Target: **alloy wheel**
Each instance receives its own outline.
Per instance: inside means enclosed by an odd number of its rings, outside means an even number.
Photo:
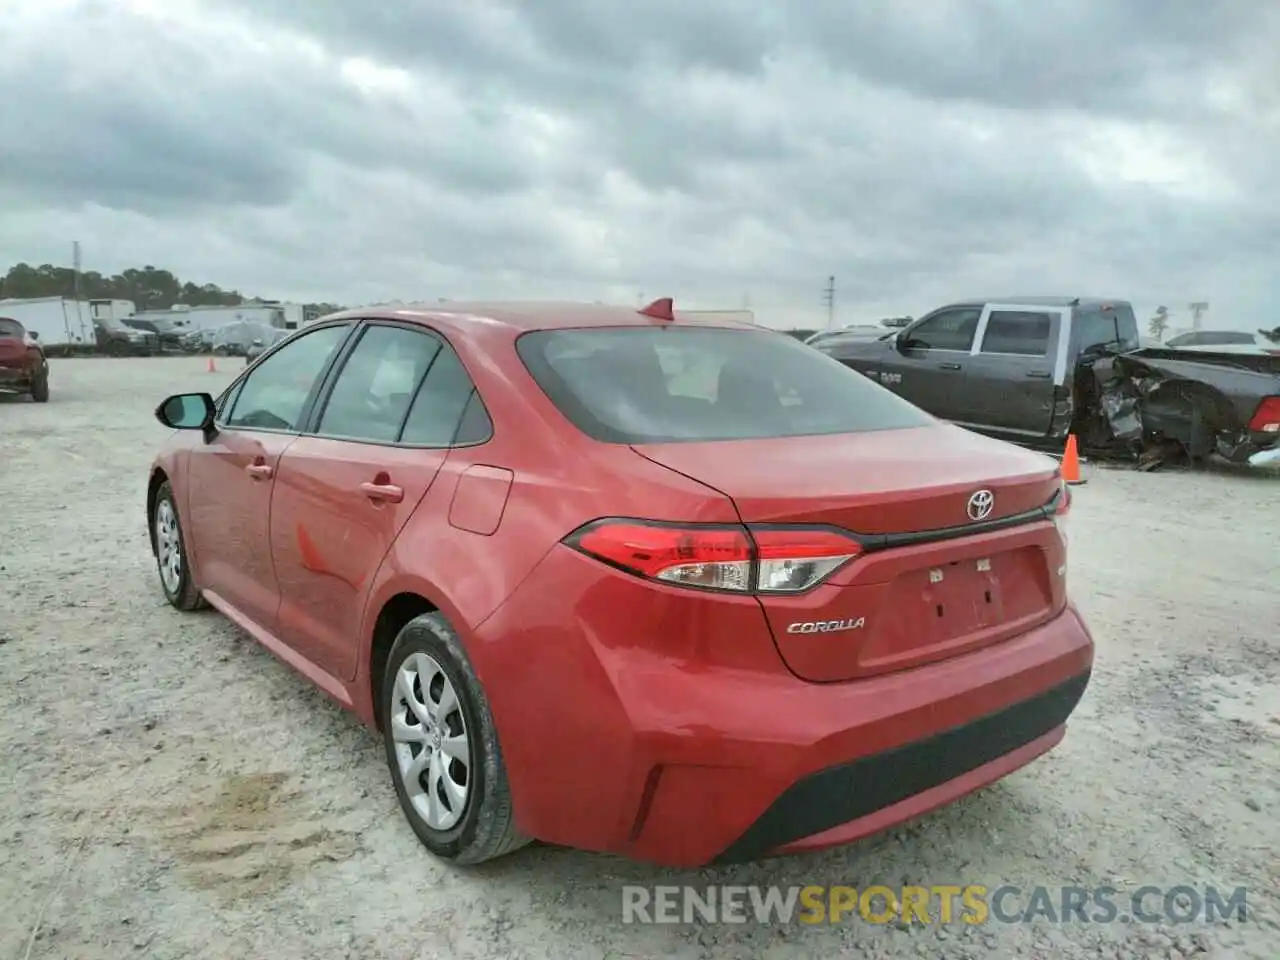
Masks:
[[[471,754],[466,721],[453,683],[436,660],[425,653],[413,653],[398,669],[391,704],[390,730],[394,741],[398,772],[411,805],[430,829],[445,832],[457,825],[465,812],[471,784]]]

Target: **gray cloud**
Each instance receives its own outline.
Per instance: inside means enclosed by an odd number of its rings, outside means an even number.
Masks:
[[[0,85],[9,135],[0,144],[0,258],[57,261],[74,237],[99,269],[162,261],[184,275],[275,295],[363,301],[397,296],[565,296],[614,299],[673,292],[684,301],[735,307],[745,294],[765,319],[815,321],[823,278],[836,273],[843,317],[921,310],[948,298],[1010,289],[1126,295],[1145,306],[1208,298],[1222,322],[1249,327],[1272,316],[1274,239],[1280,235],[1280,193],[1269,167],[1280,141],[1280,11],[1255,4],[1087,0],[1063,7],[997,2],[742,4],[555,0],[364,6],[341,0],[206,5],[122,0],[122,6],[60,3],[21,16],[0,35]]]

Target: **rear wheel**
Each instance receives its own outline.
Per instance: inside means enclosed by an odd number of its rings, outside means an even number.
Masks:
[[[413,619],[400,631],[389,656],[379,704],[387,760],[401,808],[418,838],[434,855],[462,864],[476,864],[512,852],[530,842],[515,829],[509,786],[488,701],[454,630],[440,613],[428,613]]]
[[[173,492],[169,482],[165,481],[157,491],[151,517],[152,533],[158,570],[163,591],[170,604],[179,610],[192,611],[206,607],[207,603],[193,582]]]
[[[31,391],[31,395],[34,401],[38,403],[43,403],[48,402],[50,393],[47,368],[35,374],[32,382]]]

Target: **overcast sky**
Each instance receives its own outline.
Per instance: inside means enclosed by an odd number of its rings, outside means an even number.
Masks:
[[[147,263],[258,295],[357,304],[390,299],[497,297],[618,300],[673,295],[687,308],[754,308],[758,319],[779,326],[823,322],[822,287],[834,273],[840,322],[923,311],[954,298],[1021,293],[1128,297],[1145,316],[1160,302],[1184,315],[1187,301],[1210,300],[1213,325],[1274,326],[1280,293],[1280,5],[1259,0],[1004,0],[531,0],[503,3],[486,0],[219,0],[0,0],[0,269],[15,261],[69,263],[72,240],[82,241],[85,268],[108,272]]]

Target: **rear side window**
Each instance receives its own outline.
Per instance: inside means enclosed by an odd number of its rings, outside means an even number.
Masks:
[[[457,443],[474,443],[486,441],[492,432],[490,421],[472,381],[457,354],[448,344],[442,342],[439,351],[414,399],[401,438],[402,443],[424,446],[445,446]]]
[[[934,421],[930,416],[856,372],[791,337],[764,331],[671,326],[657,327],[576,329],[529,332],[519,338],[516,349],[532,376],[556,407],[583,432],[600,441],[619,443],[705,441],[851,433],[924,426]]]
[[[980,353],[1042,357],[1048,355],[1052,326],[1052,315],[1048,313],[1017,311],[991,311],[980,349]]]

